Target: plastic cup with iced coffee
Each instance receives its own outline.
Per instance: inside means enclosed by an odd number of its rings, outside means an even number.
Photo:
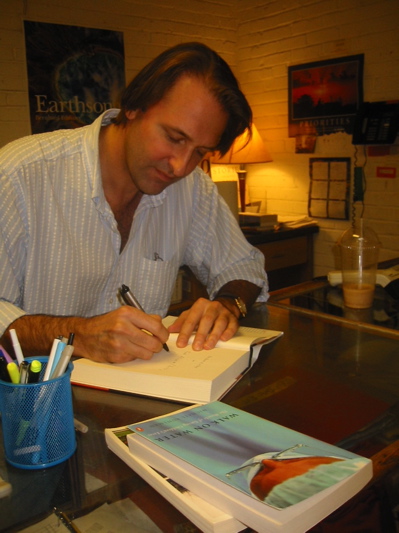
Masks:
[[[351,226],[341,237],[339,241],[341,253],[342,285],[344,304],[348,307],[356,309],[365,309],[373,306],[380,243],[373,229],[366,227],[362,218],[358,225]]]

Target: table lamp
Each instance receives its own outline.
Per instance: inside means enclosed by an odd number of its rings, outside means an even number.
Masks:
[[[265,145],[255,125],[252,123],[252,136],[248,143],[248,129],[236,139],[229,151],[223,156],[216,154],[212,156],[211,161],[214,164],[239,164],[240,168],[237,172],[238,176],[241,211],[245,212],[246,175],[245,165],[253,163],[263,163],[272,161],[270,154]]]

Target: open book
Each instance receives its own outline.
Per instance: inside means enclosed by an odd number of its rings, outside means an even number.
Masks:
[[[71,379],[72,383],[106,389],[111,389],[135,394],[151,396],[190,403],[204,403],[220,399],[255,362],[263,345],[276,339],[283,334],[279,331],[240,327],[236,335],[227,342],[220,341],[213,350],[194,351],[190,345],[185,348],[178,348],[176,344],[177,334],[171,334],[168,342],[169,352],[162,350],[149,361],[137,360],[128,363],[116,364],[97,363],[83,358],[75,361]],[[175,317],[167,317],[163,323],[169,324]]]
[[[193,406],[159,417],[129,426],[133,433],[126,437],[132,455],[179,483],[198,496],[260,533],[304,533],[357,493],[372,477],[372,461],[368,459],[245,412],[221,402],[213,402],[206,405]]]
[[[105,437],[108,447],[149,484],[200,529],[203,533],[237,533],[247,528],[242,523],[205,501],[175,482],[171,479],[166,477],[143,462],[130,452],[127,443],[127,436],[133,431],[126,427],[120,427],[118,428],[109,428],[105,429]]]

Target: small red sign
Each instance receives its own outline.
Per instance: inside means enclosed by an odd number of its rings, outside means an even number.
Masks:
[[[378,166],[376,170],[377,177],[384,178],[395,178],[396,176],[396,167],[382,167]]]

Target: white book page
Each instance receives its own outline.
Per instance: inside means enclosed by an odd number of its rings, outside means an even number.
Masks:
[[[273,341],[284,334],[280,331],[240,326],[233,338],[228,341],[218,341],[216,348],[234,349],[239,350],[244,352],[249,351],[251,347],[259,346],[259,348],[253,348],[251,364],[255,363],[262,345]],[[169,327],[175,321],[177,317],[167,316],[163,320],[164,326]],[[177,333],[171,333],[169,338],[173,343],[175,345],[178,335]],[[194,334],[189,338],[189,345],[193,344]]]
[[[178,348],[174,341],[168,341],[169,352],[162,350],[154,355],[149,361],[137,359],[129,362],[118,364],[99,363],[86,359],[80,359],[74,362],[75,367],[72,376],[72,382],[76,377],[79,370],[85,367],[90,371],[96,372],[96,370],[107,373],[107,380],[110,386],[115,371],[119,370],[124,370],[124,376],[117,379],[130,379],[126,376],[130,373],[149,375],[158,375],[164,377],[188,377],[198,379],[213,379],[242,358],[249,350],[248,346],[242,349],[233,348],[235,349],[221,347],[215,350],[210,350],[194,351],[190,345],[184,348]],[[117,373],[121,376],[120,372]]]
[[[158,374],[164,376],[188,376],[193,377],[193,371],[195,371],[195,378],[200,379],[212,379],[231,365],[249,350],[246,348],[240,350],[225,348],[219,348],[216,355],[215,350],[210,350],[194,351],[190,345],[184,348],[177,348],[174,342],[168,342],[169,352],[164,350],[154,355],[150,361],[139,360],[112,366],[125,368],[127,371],[132,370],[137,373],[150,374]]]

